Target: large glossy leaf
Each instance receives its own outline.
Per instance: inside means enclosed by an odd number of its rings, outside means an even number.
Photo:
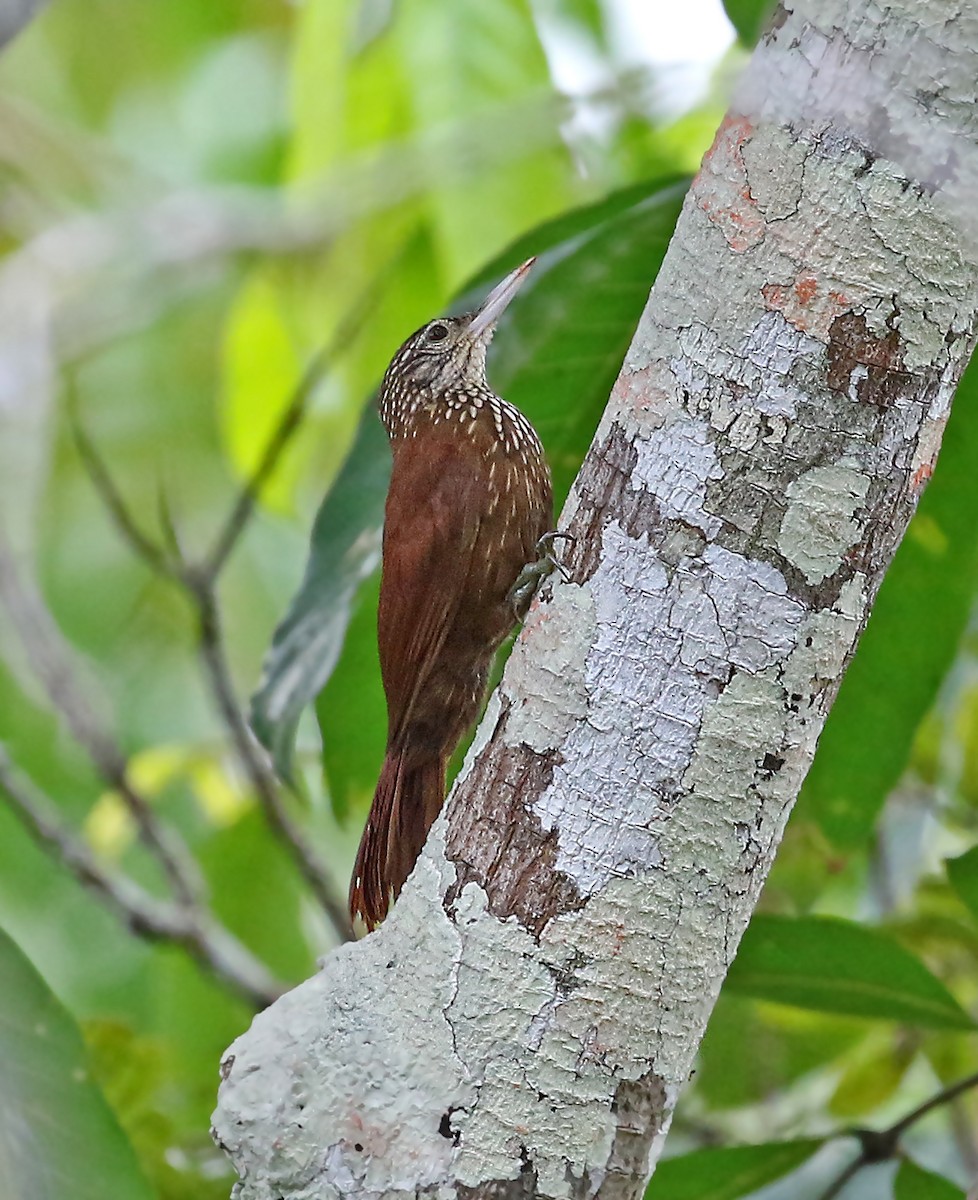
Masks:
[[[957,895],[978,921],[978,845],[956,858],[947,860],[946,867],[948,878]]]
[[[699,1150],[665,1160],[659,1164],[646,1192],[646,1200],[737,1200],[790,1173],[807,1161],[824,1144],[819,1140],[811,1139],[736,1147]]]
[[[767,25],[775,6],[775,0],[724,0],[724,8],[731,23],[734,27],[742,44],[748,47],[754,46]]]
[[[652,190],[636,189],[551,223],[523,239],[490,266],[489,279],[498,278],[533,251],[541,256],[523,292],[518,296],[494,340],[489,371],[494,388],[521,407],[541,434],[552,467],[558,508],[575,476],[603,410],[675,225],[684,192],[682,182]],[[372,612],[363,616],[317,706],[331,796],[338,814],[370,795],[378,773],[385,731]],[[485,279],[462,296],[457,308],[473,307],[486,291]]]
[[[257,738],[269,749],[282,778],[291,779],[295,735],[301,713],[326,682],[340,654],[354,596],[361,583],[379,563],[383,502],[390,469],[390,457],[386,437],[378,418],[371,409],[362,422],[351,454],[319,511],[312,531],[312,548],[301,588],[275,633],[265,663],[262,680],[251,702],[250,721]]]
[[[972,363],[959,386],[934,476],[882,585],[870,619],[820,739],[818,751],[798,804],[813,816],[834,844],[852,850],[864,844],[870,835],[883,802],[906,767],[915,731],[930,707],[954,657],[972,611],[978,570],[978,470],[978,365]]]
[[[149,1200],[152,1194],[140,1170],[134,1154],[100,1091],[90,1079],[85,1051],[77,1026],[12,940],[0,930],[0,1135],[0,1195],[6,1200]]]
[[[888,935],[850,921],[826,917],[793,918],[758,913],[749,926],[724,986],[734,993],[820,1011],[899,1021],[927,1028],[970,1030],[976,1025],[939,980],[922,963]]]
[[[966,1200],[963,1190],[942,1176],[925,1170],[909,1160],[904,1160],[899,1167],[894,1183],[894,1200]]]

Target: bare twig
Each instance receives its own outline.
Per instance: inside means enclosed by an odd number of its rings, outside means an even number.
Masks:
[[[263,807],[269,822],[289,848],[300,871],[325,911],[340,940],[351,940],[352,932],[345,905],[337,894],[331,879],[298,826],[288,812],[276,780],[266,762],[264,752],[254,739],[235,696],[225,652],[216,597],[207,572],[197,574],[188,569],[184,576],[185,584],[193,590],[200,619],[200,647],[202,659],[216,702],[240,761]]]
[[[888,1161],[899,1156],[901,1150],[900,1141],[904,1133],[916,1123],[935,1109],[949,1104],[970,1090],[978,1087],[978,1071],[939,1091],[885,1130],[856,1129],[848,1131],[848,1135],[856,1138],[860,1144],[860,1152],[856,1159],[849,1163],[819,1196],[817,1200],[835,1200],[852,1178],[867,1166]]]
[[[254,499],[302,417],[309,394],[320,377],[329,354],[328,350],[318,357],[318,367],[305,375],[262,456],[259,467],[239,497],[206,565],[198,568],[181,560],[176,535],[170,537],[173,557],[141,533],[98,450],[76,421],[76,435],[84,466],[124,542],[155,572],[175,582],[187,592],[197,613],[199,628],[198,644],[203,671],[240,762],[272,826],[288,848],[301,873],[325,911],[340,940],[349,940],[352,932],[346,912],[327,871],[288,812],[277,783],[265,761],[264,753],[253,739],[236,698],[224,647],[215,588],[216,577],[252,514]]]
[[[222,635],[215,582],[252,517],[257,499],[305,417],[312,394],[335,360],[352,344],[375,302],[378,284],[367,288],[362,298],[336,330],[332,339],[309,363],[263,449],[256,466],[239,493],[208,554],[200,564],[187,563],[180,554],[168,512],[163,527],[169,529],[169,552],[148,538],[136,523],[98,450],[73,413],[73,430],[83,464],[123,540],[153,571],[180,584],[193,601],[198,615],[200,660],[220,714],[246,774],[273,828],[288,847],[299,869],[319,901],[341,941],[353,937],[348,915],[331,877],[287,809],[279,787],[260,746],[255,742],[235,695]]]
[[[32,669],[41,683],[53,707],[62,715],[75,739],[87,753],[95,769],[116,792],[135,821],[140,838],[160,865],[180,902],[188,905],[196,902],[204,888],[194,861],[182,839],[157,818],[151,804],[131,782],[127,772],[127,760],[110,735],[95,716],[94,706],[78,685],[72,653],[64,641],[42,598],[21,579],[11,549],[0,532],[0,598],[28,656]]]
[[[75,398],[72,394],[68,409],[71,431],[82,463],[94,487],[122,538],[155,572],[172,576],[175,572],[173,565],[161,547],[154,542],[137,525],[106,466],[79,419]]]
[[[266,1007],[286,989],[251,952],[199,906],[174,903],[154,897],[129,879],[106,870],[83,840],[63,824],[53,804],[14,769],[5,750],[0,746],[0,786],[13,810],[33,837],[71,871],[75,878],[93,890],[134,932],[147,939],[181,944],[205,967],[259,1007]]]

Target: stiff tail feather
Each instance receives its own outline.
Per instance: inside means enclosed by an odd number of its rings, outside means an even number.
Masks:
[[[351,917],[355,926],[359,919],[370,931],[383,921],[416,862],[428,832],[443,803],[445,783],[445,762],[441,758],[407,766],[402,753],[387,753],[359,847],[350,888],[349,901]]]

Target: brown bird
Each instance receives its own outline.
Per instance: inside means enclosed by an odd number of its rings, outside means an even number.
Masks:
[[[547,536],[552,524],[552,480],[537,433],[519,410],[489,389],[485,373],[486,352],[498,318],[521,286],[534,260],[530,259],[501,282],[475,314],[432,320],[405,341],[387,368],[380,395],[380,413],[393,449],[393,470],[386,503],[378,626],[379,653],[388,713],[388,735],[385,759],[358,852],[349,898],[351,916],[371,929],[383,920],[411,871],[444,800],[446,764],[480,709],[493,656],[517,620],[522,619],[539,577],[547,571]]]

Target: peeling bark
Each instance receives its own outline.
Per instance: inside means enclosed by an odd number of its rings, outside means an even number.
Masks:
[[[578,535],[573,583],[551,581],[533,607],[461,778],[391,919],[365,942],[334,951],[318,974],[261,1015],[228,1057],[214,1126],[241,1175],[241,1200],[339,1196],[638,1197],[653,1166],[717,993],[762,885],[846,664],[936,456],[955,385],[973,346],[978,302],[978,13],[952,0],[905,0],[892,4],[826,0],[780,10],[697,177],[607,410],[560,524]]]

